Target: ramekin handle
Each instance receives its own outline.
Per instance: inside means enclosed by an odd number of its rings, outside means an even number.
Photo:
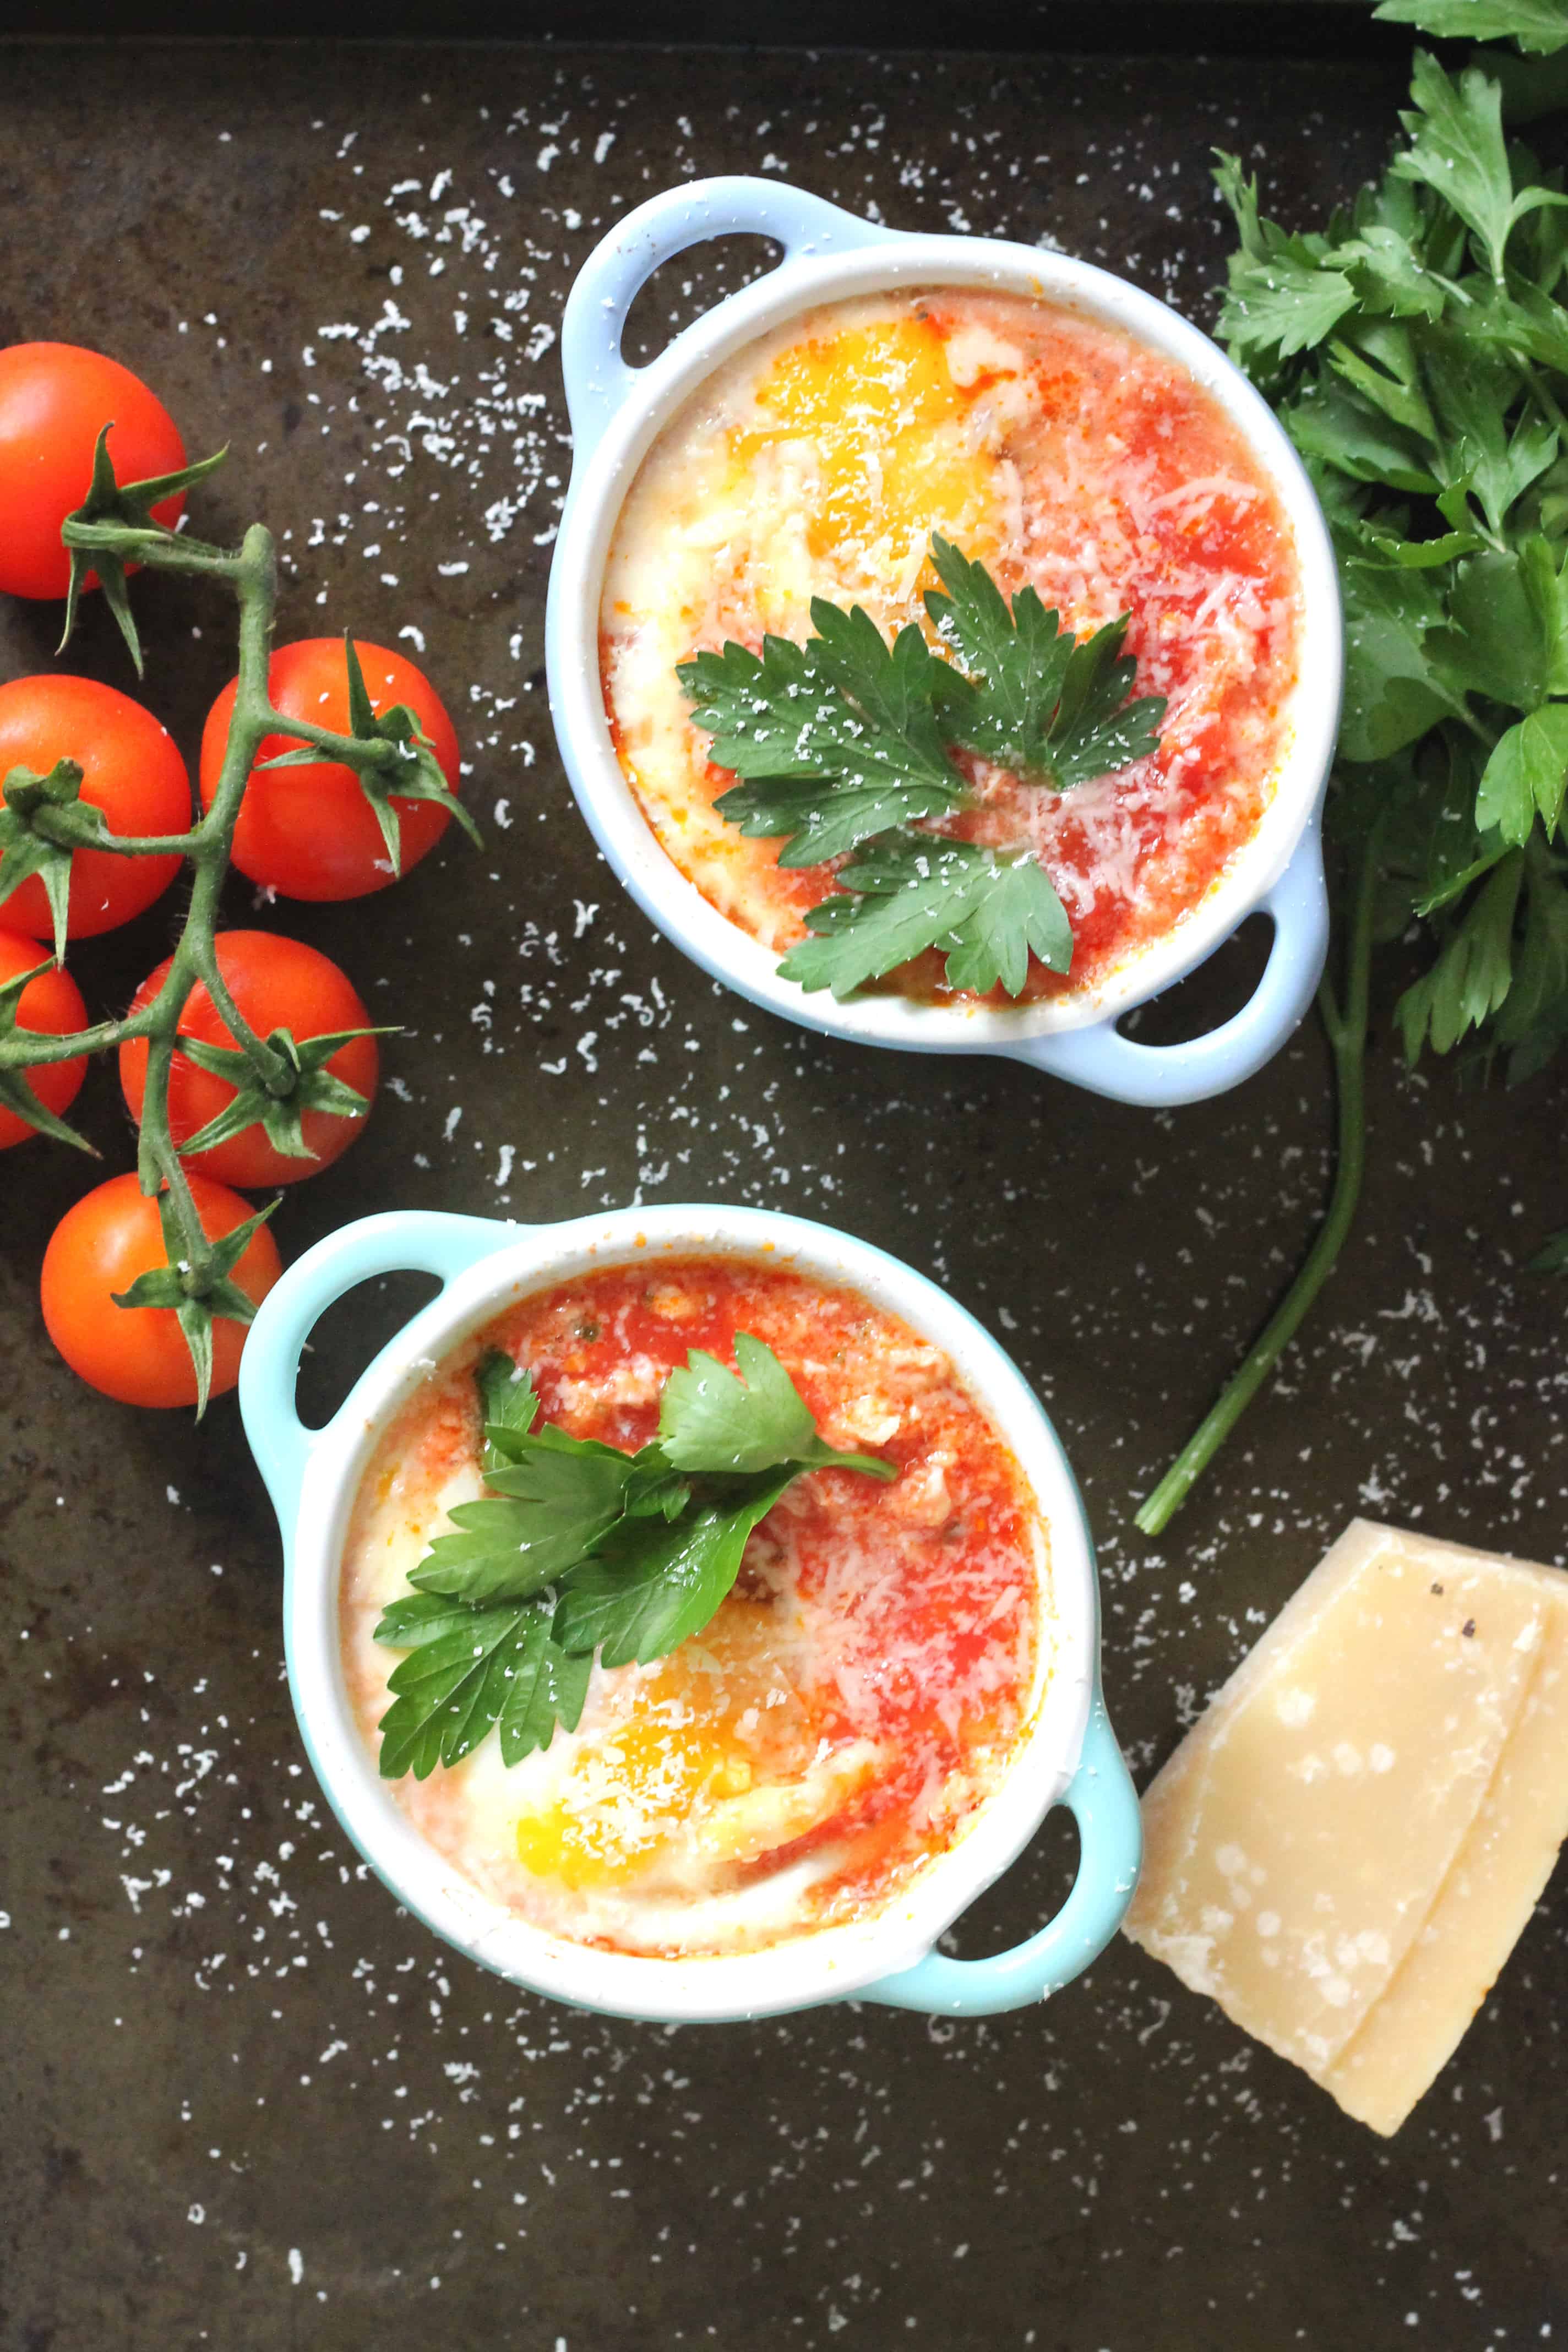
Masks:
[[[1048,1998],[1089,1967],[1113,1936],[1131,1901],[1142,1858],[1142,1825],[1137,1796],[1097,1688],[1076,1771],[1062,1801],[1078,1819],[1081,1853],[1075,1884],[1062,1909],[1037,1934],[1008,1952],[968,1962],[932,1950],[914,1965],[869,1987],[856,1998],[936,2014],[988,2015]]]
[[[1235,1016],[1206,1035],[1177,1045],[1149,1046],[1120,1034],[1113,1018],[1081,1030],[1034,1040],[1016,1049],[1016,1057],[1112,1099],[1161,1108],[1194,1103],[1228,1090],[1255,1074],[1275,1055],[1306,1013],[1321,977],[1329,938],[1329,914],[1320,824],[1312,819],[1282,877],[1259,904],[1274,922],[1274,937],[1265,971],[1251,999]]]
[[[321,1433],[300,1423],[294,1400],[300,1359],[310,1331],[327,1307],[359,1283],[393,1271],[420,1270],[447,1280],[505,1244],[516,1230],[492,1220],[430,1211],[385,1213],[355,1222],[323,1238],[286,1271],[264,1301],[247,1334],[240,1365],[238,1397],[246,1433],[272,1499],[287,1540],[292,1531],[307,1461]]]
[[[597,246],[584,265],[567,299],[562,324],[562,363],[577,463],[589,453],[642,373],[622,358],[622,335],[628,311],[642,286],[661,264],[694,245],[725,235],[752,232],[782,244],[786,262],[802,254],[837,252],[891,238],[896,233],[865,221],[804,190],[783,183],[744,175],[697,180],[662,192],[631,212]]]

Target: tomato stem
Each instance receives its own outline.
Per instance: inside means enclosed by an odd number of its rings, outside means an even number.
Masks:
[[[247,1054],[268,1094],[282,1099],[295,1090],[295,1072],[288,1058],[259,1036],[240,1011],[223,975],[210,933],[195,943],[198,976],[237,1045]]]
[[[346,736],[276,710],[270,699],[270,667],[279,585],[276,543],[264,525],[251,524],[237,548],[221,548],[158,524],[154,509],[207,478],[225,452],[159,478],[121,485],[112,470],[106,425],[98,436],[88,497],[60,529],[71,562],[61,651],[72,634],[81,590],[92,570],[140,675],[143,657],[125,581],[132,566],[216,582],[231,590],[237,607],[238,664],[232,707],[214,795],[184,832],[135,837],[110,834],[99,810],[80,800],[81,765],[61,758],[46,777],[17,767],[0,779],[0,822],[13,884],[42,877],[58,948],[68,934],[70,876],[77,851],[181,859],[193,870],[190,896],[177,940],[155,992],[123,1016],[62,1035],[0,1022],[0,1073],[45,1066],[142,1041],[148,1047],[139,1124],[137,1174],[142,1192],[158,1199],[167,1267],[145,1274],[116,1305],[175,1311],[195,1370],[198,1418],[209,1394],[214,1317],[248,1320],[251,1301],[229,1276],[266,1211],[209,1243],[181,1151],[200,1149],[200,1130],[180,1146],[172,1132],[168,1090],[191,992],[201,984],[234,1041],[233,1073],[248,1062],[255,1079],[231,1078],[247,1108],[257,1094],[291,1108],[279,1116],[290,1156],[315,1157],[300,1140],[299,1115],[321,1097],[321,1053],[306,1061],[286,1028],[264,1039],[243,1014],[219,965],[216,944],[221,898],[245,793],[268,737],[300,745],[292,759],[331,761],[353,770],[375,814],[395,872],[399,869],[396,797],[445,800],[477,841],[472,821],[449,791],[413,713],[401,707],[376,716],[351,637],[345,639],[351,730]],[[56,1139],[92,1148],[33,1096],[30,1108]],[[357,1029],[300,1043],[320,1048],[377,1032]],[[364,1098],[334,1079],[333,1109]]]
[[[143,1193],[166,1196],[178,1236],[179,1282],[187,1297],[199,1302],[216,1290],[222,1271],[206,1236],[170,1121],[169,1085],[183,1015],[194,988],[205,984],[216,1011],[269,1095],[284,1099],[297,1088],[297,1074],[288,1056],[258,1034],[240,1011],[219,967],[216,944],[221,898],[246,786],[264,740],[279,733],[300,740],[364,775],[384,773],[400,755],[395,743],[340,735],[276,711],[269,698],[269,665],[279,586],[275,543],[266,527],[253,523],[237,550],[222,550],[177,533],[117,521],[71,518],[61,533],[68,546],[148,568],[220,581],[233,591],[238,609],[238,677],[217,784],[211,803],[185,833],[143,836],[100,835],[89,845],[121,856],[181,856],[194,871],[189,904],[165,974],[153,1000],[124,1015],[66,1035],[16,1029],[0,1038],[0,1069],[38,1067],[141,1040],[149,1047],[139,1129],[138,1177]],[[85,845],[74,800],[58,805],[35,795],[40,805],[26,821],[58,851]]]

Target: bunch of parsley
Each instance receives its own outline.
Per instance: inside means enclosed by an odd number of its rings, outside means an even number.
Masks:
[[[481,1465],[488,1495],[450,1510],[455,1532],[437,1537],[408,1580],[416,1591],[386,1606],[374,1639],[408,1653],[388,1679],[395,1702],[381,1722],[380,1774],[392,1779],[458,1764],[496,1727],[507,1766],[551,1744],[556,1722],[576,1728],[596,1653],[607,1668],[662,1657],[710,1622],[734,1583],[749,1536],[798,1475],[833,1467],[891,1480],[894,1465],[827,1446],[784,1367],[763,1342],[742,1331],[734,1339],[740,1378],[710,1355],[694,1349],[661,1391],[658,1436],[633,1455],[542,1423],[531,1378],[500,1350],[486,1354],[477,1369],[485,1443]]]
[[[888,646],[867,612],[812,600],[813,635],[803,644],[767,635],[760,656],[732,641],[678,667],[694,724],[711,733],[710,760],[742,780],[714,803],[746,836],[782,838],[781,866],[804,868],[853,854],[834,874],[835,892],[805,917],[812,937],[790,950],[778,970],[808,992],[828,987],[840,999],[932,947],[944,952],[946,983],[956,990],[1022,992],[1031,953],[1057,971],[1068,970],[1073,944],[1068,917],[1052,882],[1030,850],[1003,856],[920,827],[963,809],[970,789],[950,753],[961,748],[1055,793],[1118,770],[1156,749],[1164,698],[1128,699],[1136,663],[1121,655],[1127,614],[1079,641],[1027,586],[1007,603],[984,566],[936,534],[931,554],[943,588],[923,599],[938,636],[953,658],[941,658],[911,623]]]
[[[1384,176],[1319,231],[1289,233],[1260,215],[1257,186],[1227,155],[1215,174],[1240,233],[1220,323],[1220,337],[1269,399],[1305,463],[1333,532],[1345,611],[1347,690],[1328,814],[1337,861],[1344,978],[1320,998],[1338,1070],[1340,1159],[1328,1216],[1302,1271],[1237,1376],[1137,1518],[1151,1534],[1163,1527],[1287,1344],[1332,1265],[1352,1221],[1361,1182],[1370,961],[1378,942],[1405,941],[1422,964],[1394,1008],[1407,1061],[1464,1045],[1481,1076],[1498,1064],[1510,1083],[1537,1074],[1568,1041],[1568,203],[1563,176],[1504,133],[1500,80],[1473,63],[1455,75],[1418,50],[1402,140]],[[1568,47],[1568,0],[1391,0],[1377,13],[1442,33],[1512,35],[1535,52]],[[1563,1236],[1537,1264],[1568,1263]]]

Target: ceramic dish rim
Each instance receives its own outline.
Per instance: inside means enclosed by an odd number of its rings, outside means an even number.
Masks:
[[[1007,241],[888,230],[849,251],[795,258],[715,305],[646,367],[572,478],[550,579],[549,667],[552,718],[580,805],[609,863],[647,914],[715,978],[784,1017],[831,1033],[910,1050],[1026,1052],[1032,1041],[1110,1021],[1193,971],[1255,909],[1282,876],[1324,788],[1337,726],[1342,646],[1337,574],[1325,524],[1301,463],[1263,399],[1210,340],[1155,298],[1093,265]],[[893,995],[835,1002],[826,991],[808,994],[775,975],[776,955],[717,910],[664,851],[618,765],[603,705],[598,654],[601,584],[614,531],[643,457],[686,399],[732,355],[802,312],[826,303],[928,284],[1023,294],[1122,331],[1183,365],[1237,428],[1279,500],[1294,539],[1301,600],[1300,659],[1288,706],[1289,735],[1268,807],[1198,906],[1090,989],[1066,998],[1013,1008],[924,1006]]]
[[[1065,1450],[1022,1373],[973,1316],[921,1275],[857,1238],[807,1220],[748,1210],[672,1206],[604,1213],[551,1226],[524,1227],[459,1275],[384,1348],[310,1450],[289,1547],[284,1621],[290,1685],[302,1734],[321,1786],[345,1830],[397,1899],[445,1939],[517,1984],[593,2010],[658,2021],[715,2021],[784,2011],[859,1992],[921,1958],[955,1917],[1015,1860],[1073,1777],[1097,1685],[1098,1600],[1091,1538]],[[344,1681],[337,1624],[341,1557],[353,1496],[378,1437],[434,1365],[510,1302],[591,1266],[710,1254],[761,1259],[857,1288],[945,1349],[1020,1459],[1050,1531],[1049,1679],[1000,1783],[962,1837],[870,1920],[814,1932],[752,1953],[670,1959],[612,1952],[567,1941],[503,1911],[438,1855],[395,1802],[357,1727]]]

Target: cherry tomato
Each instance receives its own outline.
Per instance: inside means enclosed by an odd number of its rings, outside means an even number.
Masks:
[[[96,440],[104,425],[112,425],[107,446],[119,481],[123,485],[180,470],[185,464],[184,444],[170,416],[148,388],[121,363],[94,352],[63,343],[36,342],[0,348],[0,506],[5,520],[0,537],[0,591],[32,599],[64,598],[68,586],[69,557],[59,538],[65,518],[83,503],[89,487]],[[172,527],[183,509],[182,493],[153,509],[155,520]]]
[[[43,972],[22,991],[16,1013],[18,1025],[36,1034],[59,1035],[79,1030],[87,1024],[86,1006],[73,978],[58,968]],[[87,1068],[86,1056],[75,1056],[68,1060],[38,1066],[24,1074],[44,1106],[58,1116],[63,1115],[79,1091]],[[12,981],[47,960],[37,941],[16,931],[0,929],[0,984]],[[37,1131],[11,1109],[0,1105],[0,1150],[31,1138]]]
[[[79,797],[103,810],[110,831],[120,835],[184,832],[193,821],[190,784],[184,761],[168,732],[145,708],[103,683],[68,675],[23,677],[0,685],[0,781],[18,764],[43,777],[63,758],[71,758],[85,771]],[[112,930],[146,908],[169,886],[184,862],[178,856],[128,857],[84,848],[73,854],[68,931],[73,940]],[[0,923],[42,940],[52,938],[52,921],[42,879],[32,874],[0,906]]]
[[[300,1045],[313,1036],[370,1024],[366,1008],[343,972],[325,956],[292,939],[255,931],[218,933],[215,942],[220,971],[241,1013],[261,1037],[285,1026]],[[304,1138],[317,1157],[298,1159],[276,1150],[259,1124],[186,1160],[187,1166],[234,1185],[268,1189],[315,1174],[339,1158],[355,1138],[365,1118],[308,1108],[301,1117]],[[169,1077],[170,1129],[177,1145],[196,1132],[233,1100],[235,1087],[176,1053]],[[380,1065],[374,1038],[353,1039],[331,1056],[325,1068],[371,1101]],[[204,986],[198,985],[188,999],[180,1022],[180,1034],[227,1049],[236,1042]],[[120,1049],[120,1076],[132,1116],[140,1120],[150,1047],[140,1038]],[[137,1012],[156,994],[170,969],[167,960],[138,989],[131,1009]]]
[[[233,839],[233,863],[250,879],[288,898],[321,901],[356,898],[385,887],[394,879],[379,825],[353,769],[325,761],[250,775]],[[269,667],[269,694],[275,709],[340,733],[350,733],[346,653],[341,639],[303,640],[275,650]],[[413,709],[454,793],[458,787],[459,745],[448,717],[423,674],[402,656],[379,646],[355,641],[366,684],[376,714],[400,704]],[[401,873],[406,873],[434,846],[450,820],[438,803],[393,797],[401,829]],[[215,702],[203,736],[199,777],[203,806],[209,806],[216,792],[237,687],[232,681]],[[280,734],[265,739],[256,765],[300,746],[299,740]]]
[[[197,1400],[195,1370],[174,1311],[165,1308],[121,1308],[112,1302],[143,1273],[166,1263],[158,1202],[141,1193],[135,1175],[124,1174],[104,1182],[78,1201],[58,1225],[46,1251],[41,1277],[42,1311],[50,1338],[71,1369],[91,1386],[121,1402],[157,1407],[190,1406]],[[204,1232],[211,1240],[223,1236],[251,1213],[248,1202],[227,1188],[194,1175],[190,1184]],[[268,1226],[253,1235],[231,1277],[258,1304],[279,1278],[281,1260]],[[214,1322],[213,1396],[235,1386],[247,1327],[222,1317]]]

